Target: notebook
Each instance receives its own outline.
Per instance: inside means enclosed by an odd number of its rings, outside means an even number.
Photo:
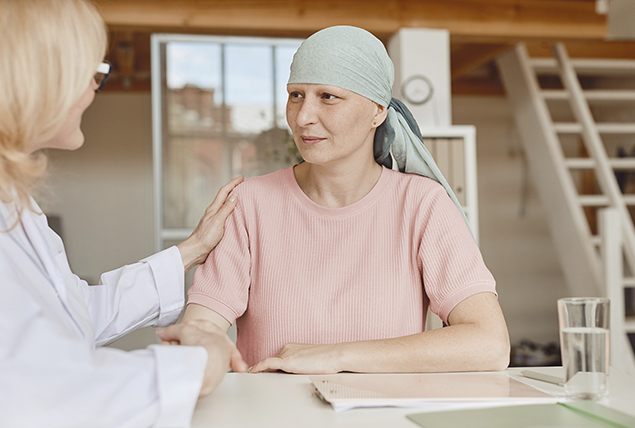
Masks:
[[[486,403],[490,406],[494,403],[512,404],[529,403],[555,403],[558,398],[511,378],[505,373],[436,373],[414,374],[341,374],[309,377],[319,397],[332,405],[336,411],[344,410],[356,407],[423,407],[440,409],[447,406],[443,403]]]

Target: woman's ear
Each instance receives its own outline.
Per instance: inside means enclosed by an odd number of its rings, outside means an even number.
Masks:
[[[381,105],[376,103],[376,112],[372,123],[375,128],[379,126],[386,120],[387,114],[387,108]]]

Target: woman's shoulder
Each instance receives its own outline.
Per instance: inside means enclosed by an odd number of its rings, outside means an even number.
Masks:
[[[393,188],[398,190],[409,196],[425,196],[445,194],[447,193],[441,184],[435,180],[418,174],[410,173],[403,173],[395,170],[385,169]]]
[[[408,174],[392,171],[392,175],[395,183],[393,199],[396,205],[400,207],[403,216],[415,218],[427,224],[433,218],[435,223],[442,223],[456,225],[457,223],[465,224],[459,211],[442,184],[430,178],[415,174]]]
[[[427,177],[411,173],[404,173],[389,170],[391,199],[395,205],[400,207],[405,215],[412,215],[428,217],[435,211],[440,210],[454,210],[454,204],[444,187],[437,181]]]

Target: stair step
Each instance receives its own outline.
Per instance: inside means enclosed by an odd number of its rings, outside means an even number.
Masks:
[[[602,195],[581,195],[577,198],[582,206],[609,206],[609,197]]]
[[[578,198],[579,201],[582,206],[594,206],[601,207],[610,205],[610,201],[608,196],[602,195],[579,195]],[[621,195],[626,205],[631,206],[635,206],[635,194],[630,194],[626,195]]]
[[[583,93],[587,101],[598,102],[623,101],[635,101],[635,90],[585,90]],[[569,93],[564,90],[542,90],[541,93],[545,100],[569,100]]]
[[[566,158],[565,162],[568,168],[573,169],[591,169],[595,167],[596,163],[593,158]],[[609,158],[609,163],[612,168],[616,170],[622,170],[635,169],[635,158]]]
[[[605,134],[628,134],[635,133],[635,123],[596,123],[596,126],[599,132]],[[573,134],[582,132],[582,126],[580,123],[570,122],[560,122],[552,124],[557,133],[564,134]]]
[[[585,98],[589,101],[635,101],[635,90],[585,90],[584,92]]]
[[[583,75],[628,75],[635,74],[635,60],[605,59],[579,59],[570,59],[571,64],[578,74]],[[552,74],[558,72],[557,62],[555,58],[530,58],[530,64],[538,74]]]
[[[554,128],[557,133],[564,134],[581,133],[582,129],[582,128],[581,124],[577,123],[572,123],[558,122],[560,123],[555,123],[553,124]]]

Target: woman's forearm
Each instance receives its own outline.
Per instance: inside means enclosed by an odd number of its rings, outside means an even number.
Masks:
[[[509,364],[509,345],[505,338],[483,332],[475,325],[464,324],[434,330],[413,335],[391,339],[342,343],[337,345],[333,352],[338,365],[338,371],[365,372],[444,372],[467,371],[489,371],[504,370]]]
[[[184,267],[184,272],[188,272],[193,267],[204,262],[206,257],[209,252],[206,253],[206,249],[199,245],[194,239],[189,238],[184,241],[176,245],[179,250]]]
[[[392,339],[341,344],[340,357],[343,371],[374,372],[435,372],[458,371],[488,371],[503,370],[509,365],[510,349],[508,333],[503,315],[495,295],[490,293],[480,293],[467,298],[453,309],[449,317],[450,326],[408,336]]]
[[[495,295],[490,293],[480,293],[466,299],[455,307],[451,313],[449,319],[451,326],[398,338],[339,343],[326,345],[306,344],[286,344],[276,357],[268,358],[258,363],[252,368],[252,372],[278,370],[296,373],[335,373],[344,371],[357,372],[441,372],[464,371],[489,371],[504,370],[509,364],[509,339],[505,322]]]

